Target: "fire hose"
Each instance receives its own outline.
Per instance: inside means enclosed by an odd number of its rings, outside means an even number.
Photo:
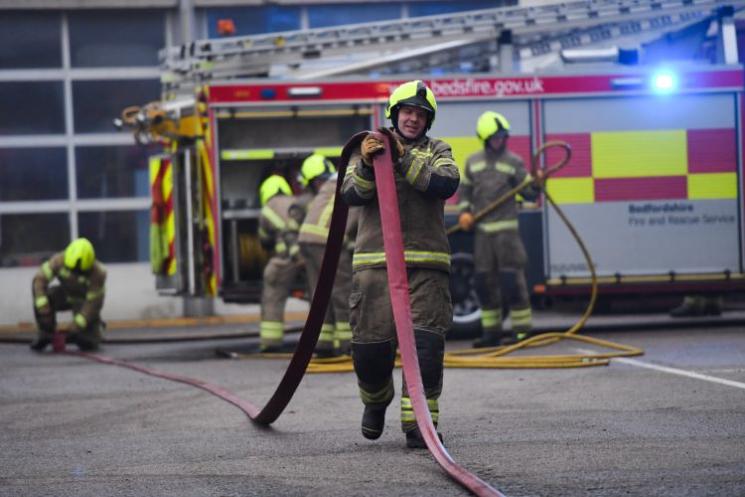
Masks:
[[[93,353],[64,351],[64,337],[57,330],[53,341],[55,351],[80,356],[103,363],[120,366],[153,376],[194,386],[205,390],[239,407],[251,420],[263,425],[269,425],[279,417],[291,399],[304,375],[318,339],[333,285],[334,277],[342,248],[348,208],[341,199],[340,191],[345,172],[342,168],[338,174],[334,207],[330,223],[329,236],[321,267],[319,280],[311,303],[311,307],[297,346],[283,377],[267,404],[261,409],[220,387],[201,380],[163,372],[121,360]],[[358,133],[352,137],[342,150],[342,160],[348,162],[351,155],[359,146],[366,133]]]
[[[608,365],[611,358],[636,356],[644,354],[642,349],[592,337],[578,335],[577,332],[582,329],[592,313],[597,298],[598,288],[595,266],[588,250],[576,229],[545,188],[543,195],[566,226],[579,247],[591,274],[591,288],[589,301],[579,320],[566,331],[542,333],[509,346],[452,351],[445,354],[444,365],[450,368],[555,368],[584,367]],[[542,156],[548,149],[557,147],[563,149],[565,155],[555,164],[546,166],[543,170],[543,177],[547,179],[560,170],[568,163],[571,157],[571,149],[567,143],[559,141],[550,141],[540,146],[531,159],[531,173],[524,180],[474,215],[474,221],[477,222],[535,182]],[[506,356],[524,349],[550,345],[562,340],[571,340],[612,350],[612,352],[572,354]],[[352,370],[352,362],[348,360],[313,361],[307,371],[315,373],[347,372]],[[460,226],[456,224],[447,230],[448,236],[460,230]]]
[[[391,300],[403,365],[403,369],[418,427],[430,452],[449,476],[477,496],[503,497],[502,493],[454,462],[440,441],[432,422],[425,395],[418,363],[409,303],[408,284],[403,256],[403,244],[390,149],[386,146],[386,152],[375,159],[376,179],[383,230]],[[341,199],[340,191],[345,170],[341,168],[337,180],[334,208],[330,224],[330,232],[309,314],[298,344],[285,373],[272,397],[262,409],[219,386],[197,379],[161,371],[99,354],[86,352],[65,352],[64,338],[59,331],[55,332],[53,343],[55,352],[78,356],[105,364],[123,367],[152,376],[186,384],[202,389],[238,407],[254,422],[264,425],[270,424],[278,418],[293,396],[310,362],[321,328],[330,296],[341,250],[348,208]],[[362,132],[353,136],[342,151],[342,164],[348,163],[351,154],[368,133]],[[381,139],[388,143],[388,135],[380,134]]]
[[[414,340],[407,275],[403,252],[403,241],[390,146],[389,131],[382,127],[377,134],[379,139],[385,144],[385,151],[374,158],[375,179],[381,220],[390,296],[403,370],[418,427],[430,452],[445,471],[455,480],[477,496],[503,496],[500,492],[454,462],[445,449],[438,437],[431,418],[422,382]]]

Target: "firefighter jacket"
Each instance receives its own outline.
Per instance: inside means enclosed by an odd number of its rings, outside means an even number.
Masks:
[[[300,228],[298,241],[302,244],[326,245],[329,234],[330,223],[334,205],[337,175],[335,174],[323,183],[318,192],[308,205],[304,221]],[[352,207],[348,213],[344,243],[349,250],[353,249],[357,225],[358,209]]]
[[[275,256],[286,258],[295,258],[299,253],[299,248],[297,244],[299,228],[305,213],[302,203],[298,203],[298,198],[284,195],[274,195],[261,210],[259,222],[259,236],[261,244],[273,252]]]
[[[106,272],[105,267],[96,260],[90,271],[84,274],[77,273],[64,266],[64,252],[59,252],[42,264],[33,279],[34,306],[38,310],[48,305],[49,301],[47,296],[50,283],[56,278],[66,294],[74,314],[73,319],[76,325],[81,329],[85,329],[92,323],[100,320],[100,313],[104,303]]]
[[[490,149],[486,148],[471,155],[466,162],[463,179],[460,183],[458,208],[460,212],[467,212],[478,213],[507,192],[530,177],[524,166],[523,160],[505,148],[501,153],[497,153]],[[485,216],[478,222],[477,229],[485,233],[493,233],[505,230],[518,230],[518,216],[517,204],[513,197]],[[521,191],[520,195],[529,200],[535,199],[540,191],[534,186],[530,186]]]
[[[399,137],[406,151],[393,167],[399,206],[404,247],[404,256],[407,267],[421,267],[449,271],[450,263],[450,249],[444,224],[444,202],[457,191],[459,180],[459,171],[452,157],[450,146],[441,140],[424,136],[411,142]],[[385,267],[385,258],[379,208],[375,188],[374,171],[363,163],[359,152],[353,155],[348,163],[342,190],[343,197],[348,205],[361,205],[353,261],[353,270]]]

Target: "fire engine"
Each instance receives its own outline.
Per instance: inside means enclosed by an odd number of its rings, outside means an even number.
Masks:
[[[342,72],[323,69],[278,78],[254,77],[271,73],[271,61],[288,62],[312,49],[332,51],[356,46],[355,37],[379,37],[381,43],[413,43],[421,48],[423,37],[401,35],[388,22],[384,31],[344,28],[353,39],[342,47],[339,27],[334,38],[325,30],[206,41],[165,52],[163,100],[125,113],[124,119],[135,127],[140,141],[161,140],[164,152],[151,159],[153,231],[152,260],[158,289],[175,295],[218,296],[228,302],[258,302],[263,266],[267,258],[258,240],[258,184],[271,173],[280,172],[297,188],[296,175],[303,158],[317,152],[337,161],[342,146],[353,133],[386,125],[384,106],[392,89],[408,79],[422,79],[435,92],[439,112],[429,135],[448,141],[459,166],[481,146],[473,131],[478,116],[487,109],[503,113],[511,123],[510,149],[527,159],[546,141],[561,140],[573,147],[572,161],[547,183],[547,189],[568,215],[590,249],[602,294],[626,294],[741,291],[745,286],[745,205],[743,201],[744,75],[740,65],[606,66],[589,72],[566,69],[556,72],[443,75],[369,75],[370,67],[380,67],[380,60],[364,65],[367,76],[351,76],[361,65],[348,63]],[[580,295],[587,292],[590,271],[568,231],[551,209],[541,204],[523,206],[519,226],[529,254],[529,282],[535,295]],[[456,325],[478,321],[478,302],[471,288],[471,233],[452,234],[452,281]],[[441,23],[472,22],[466,33],[481,36],[470,46],[495,44],[493,18],[489,37],[480,31],[479,16],[442,18]],[[690,2],[677,2],[681,19],[696,20]],[[417,33],[419,24],[401,20],[401,32]],[[456,222],[455,202],[447,206],[448,223]],[[540,159],[545,164],[557,160],[551,153]],[[401,65],[405,57],[394,57],[389,63]],[[439,29],[425,18],[425,29]],[[452,36],[441,41],[451,48],[453,43]]]

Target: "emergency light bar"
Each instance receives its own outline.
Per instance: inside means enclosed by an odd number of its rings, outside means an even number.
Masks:
[[[668,93],[675,90],[678,85],[678,80],[676,75],[670,71],[662,70],[656,73],[655,73],[652,79],[652,89],[659,93]]]

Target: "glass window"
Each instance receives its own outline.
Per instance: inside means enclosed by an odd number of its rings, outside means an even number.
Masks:
[[[40,68],[61,67],[62,63],[61,50],[61,18],[58,13],[42,12],[16,12],[4,10],[0,18],[0,69]]]
[[[128,9],[123,10],[88,11],[74,12],[69,14],[70,43],[71,63],[73,67],[111,67],[134,66],[155,66],[159,65],[158,52],[165,44],[165,25],[163,12],[158,10],[142,10]]]
[[[77,192],[78,198],[138,197],[149,196],[149,182],[148,155],[156,150],[137,146],[87,146],[76,148],[76,158]]]
[[[235,35],[245,35],[267,33],[300,29],[300,7],[288,6],[263,6],[257,7],[214,8],[207,10],[208,36],[213,39],[221,36],[217,31],[218,20],[225,19],[233,20],[236,30]]]
[[[75,133],[106,132],[115,132],[112,120],[121,116],[122,110],[126,107],[134,105],[142,105],[160,98],[160,84],[158,80],[135,80],[97,81],[73,81],[73,104]]]
[[[0,214],[0,266],[4,267],[19,266],[37,266],[53,254],[64,249],[70,241],[69,217],[67,213],[47,213],[35,214]]]
[[[61,81],[25,81],[21,82],[0,82],[0,134],[52,134],[65,133],[64,114],[63,86]]]
[[[8,148],[0,150],[0,201],[19,201],[64,199],[68,198],[67,166],[66,153],[65,148]]]
[[[394,3],[386,4],[364,4],[360,5],[340,4],[318,5],[308,7],[309,24],[311,28],[315,28],[348,24],[374,22],[389,19],[398,19],[401,14],[401,9],[400,4]]]
[[[413,2],[409,3],[409,14],[411,17],[435,15],[471,10],[477,10],[517,5],[517,0],[471,0],[469,1],[447,2]]]
[[[149,257],[149,232],[150,220],[148,210],[141,211],[122,211],[80,212],[78,218],[80,235],[89,239],[95,247],[97,258],[105,263],[146,261]]]

